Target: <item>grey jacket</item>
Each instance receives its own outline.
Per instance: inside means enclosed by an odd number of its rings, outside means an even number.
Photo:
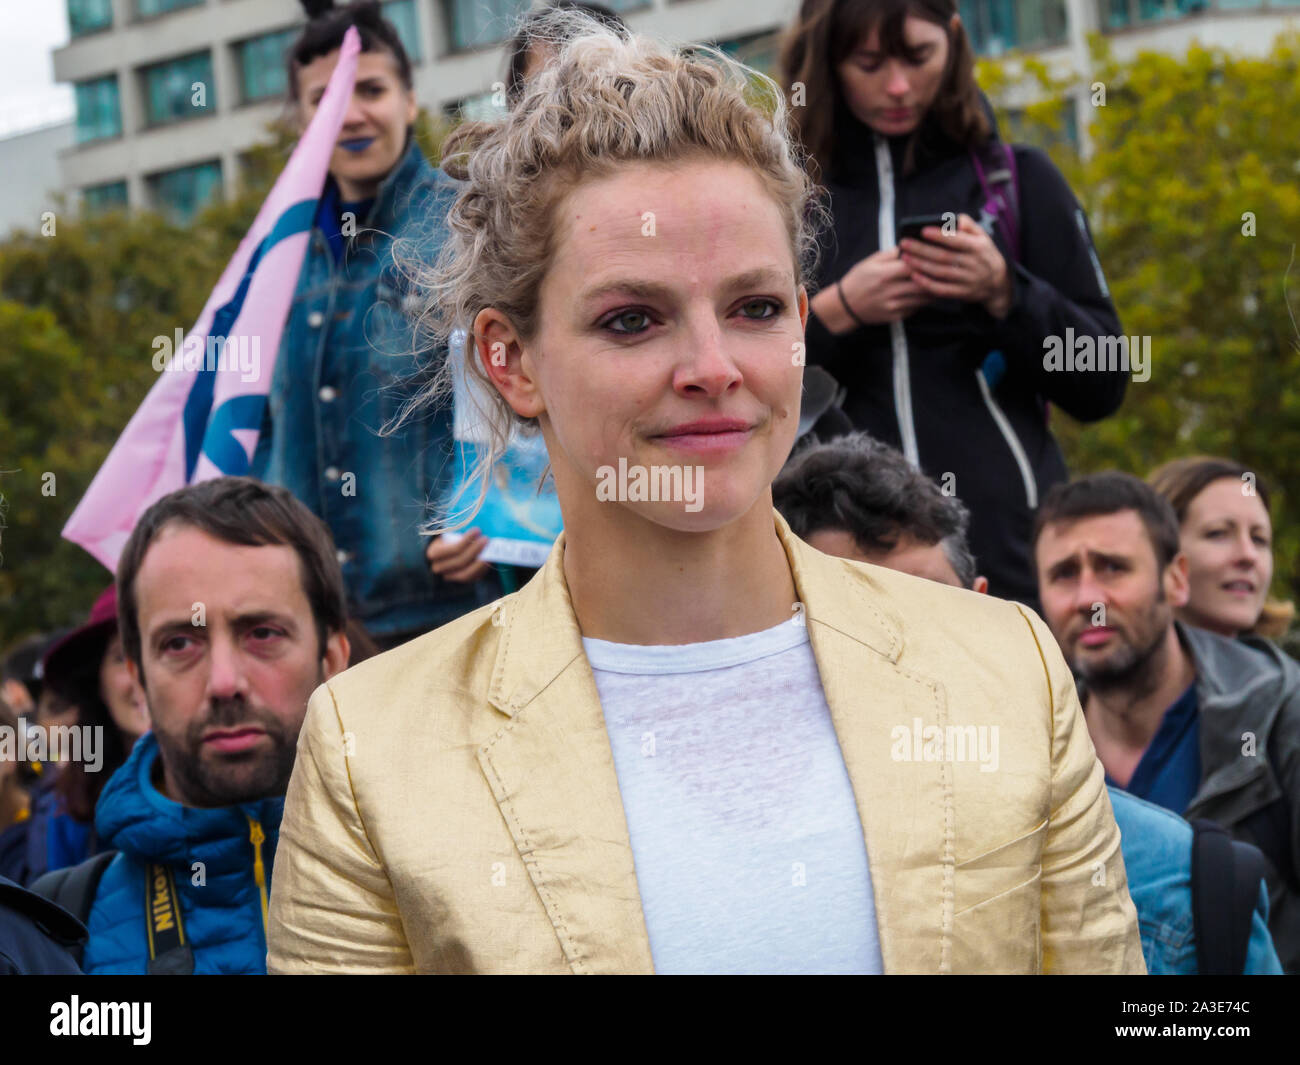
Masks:
[[[1300,666],[1270,641],[1252,637],[1232,640],[1176,622],[1179,639],[1196,665],[1201,785],[1183,815],[1188,819],[1205,818],[1226,826],[1234,837],[1260,846],[1269,862],[1270,929],[1285,971],[1300,973]]]

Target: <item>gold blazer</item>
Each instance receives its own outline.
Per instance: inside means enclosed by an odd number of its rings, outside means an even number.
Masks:
[[[542,570],[515,594],[336,676],[313,693],[301,733],[275,860],[268,933],[270,972],[509,973],[652,973],[653,965],[619,788],[601,707],[563,574],[563,535]],[[885,972],[1144,973],[1136,912],[1128,892],[1118,831],[1072,678],[1049,631],[1033,612],[1015,604],[820,553],[797,538],[773,511],[801,601],[790,622],[806,624],[858,808],[868,855]]]

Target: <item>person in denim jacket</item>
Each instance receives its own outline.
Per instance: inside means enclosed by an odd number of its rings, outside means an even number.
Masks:
[[[303,127],[309,122],[337,61],[344,33],[355,25],[362,41],[353,99],[340,133],[275,368],[266,415],[251,471],[255,477],[285,487],[328,525],[336,543],[352,614],[384,648],[436,627],[502,594],[491,568],[476,559],[486,540],[475,532],[458,544],[427,543],[419,532],[428,504],[436,502],[449,483],[452,427],[451,407],[396,425],[402,407],[446,353],[420,350],[411,312],[417,308],[393,253],[395,240],[404,254],[435,257],[458,184],[425,160],[411,133],[417,111],[408,59],[395,30],[373,2],[326,10],[310,21],[288,55],[290,95]]]
[[[1138,912],[1143,953],[1149,975],[1195,975],[1199,972],[1193,913],[1192,878],[1192,826],[1180,816],[1112,786],[1108,786],[1113,813],[1120,830],[1130,893]],[[1280,975],[1284,972],[1268,928],[1268,896],[1266,886],[1261,882],[1258,901],[1251,920],[1244,975]]]

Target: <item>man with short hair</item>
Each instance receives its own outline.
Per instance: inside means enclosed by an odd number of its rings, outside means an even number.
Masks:
[[[773,484],[774,502],[798,536],[828,554],[880,565],[954,586],[985,592],[988,582],[980,576],[966,540],[967,510],[957,498],[945,495],[935,482],[912,466],[900,452],[862,433],[811,447],[793,457]],[[1138,911],[1144,958],[1150,974],[1195,974],[1199,969],[1192,894],[1192,828],[1181,819],[1108,783],[1112,810],[1119,827],[1130,892]],[[1266,925],[1267,902],[1262,891],[1251,921],[1243,972],[1275,975],[1282,970]]]
[[[344,587],[332,540],[325,525],[284,489],[229,476],[190,486],[159,499],[139,520],[118,561],[119,624],[129,669],[145,693],[153,729],[138,740],[128,760],[106,785],[96,809],[96,831],[117,856],[50,874],[35,887],[61,902],[73,884],[90,933],[81,967],[88,973],[265,973],[267,899],[285,794],[308,698],[316,687],[343,669],[348,661]]]
[[[1108,471],[1056,486],[1040,504],[1033,541],[1044,616],[1079,681],[1087,725],[1109,782],[1186,817],[1213,820],[1265,854],[1271,908],[1270,927],[1283,965],[1288,972],[1300,971],[1300,708],[1300,667],[1268,641],[1251,637],[1233,641],[1174,621],[1174,612],[1188,600],[1187,561],[1180,551],[1178,523],[1168,503],[1135,476]]]
[[[824,553],[870,563],[980,592],[987,591],[988,580],[976,572],[976,561],[968,546],[969,510],[955,497],[944,494],[931,479],[910,464],[901,453],[861,431],[802,449],[791,458],[773,484],[774,503],[799,537]]]

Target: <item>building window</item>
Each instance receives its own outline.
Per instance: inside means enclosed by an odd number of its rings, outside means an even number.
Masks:
[[[136,0],[136,14],[138,18],[148,18],[185,8],[203,5],[207,0]]]
[[[450,0],[450,17],[452,48],[456,50],[466,50],[503,41],[512,32],[518,16],[530,8],[530,0]]]
[[[1176,19],[1204,12],[1211,8],[1228,9],[1258,8],[1263,6],[1263,0],[1189,0],[1103,0],[1101,11],[1103,25],[1107,29],[1118,29],[1133,25]],[[1279,0],[1271,0],[1270,6],[1279,6]]]
[[[79,143],[120,136],[122,131],[117,80],[114,74],[75,85],[76,119],[76,141]]]
[[[76,37],[112,27],[113,17],[112,0],[68,0],[67,9],[71,37]]]
[[[287,91],[286,53],[299,34],[300,30],[295,28],[268,34],[240,42],[234,46],[240,73],[241,99],[246,103],[283,96]]]
[[[507,113],[503,102],[504,92],[500,96],[495,92],[491,90],[445,104],[443,108],[444,115],[450,120],[477,121],[492,122],[501,118]]]
[[[415,0],[391,0],[382,5],[382,13],[385,19],[392,23],[410,60],[414,63],[422,60],[422,53],[418,17]]]
[[[118,181],[84,188],[82,192],[84,210],[88,213],[99,213],[110,210],[125,210],[128,205],[127,185],[125,181]]]
[[[1065,0],[960,0],[960,13],[976,54],[996,57],[1011,49],[1041,47],[1065,43],[1069,37]]]
[[[199,210],[219,194],[222,186],[222,171],[220,161],[212,161],[151,175],[146,178],[151,205],[171,220],[180,224],[188,224]]]
[[[144,85],[145,105],[147,123],[152,126],[168,124],[215,111],[216,105],[211,53],[204,51],[143,68],[141,72]]]
[[[740,38],[718,42],[716,46],[726,54],[748,66],[772,77],[776,76],[778,63],[779,33],[765,32]]]
[[[529,10],[532,5],[531,0],[443,0],[451,29],[452,50],[467,50],[503,41],[514,31],[519,16]],[[650,7],[652,0],[603,0],[603,5],[621,14]]]

